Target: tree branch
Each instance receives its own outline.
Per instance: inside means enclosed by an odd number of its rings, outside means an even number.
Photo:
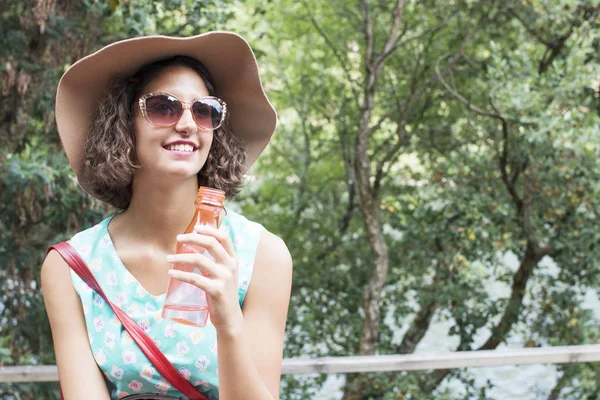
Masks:
[[[563,374],[556,384],[552,389],[549,395],[547,400],[559,400],[561,392],[567,384],[568,384],[572,377],[572,373],[569,373],[570,369],[568,370],[563,371]]]
[[[373,186],[375,191],[379,191],[380,186],[382,178],[383,178],[384,168],[391,159],[396,157],[398,153],[407,144],[407,140],[403,137],[398,139],[395,143],[389,150],[381,161],[378,166],[375,174],[375,178]],[[403,132],[401,136],[405,136],[405,129],[400,124],[397,129]]]
[[[372,66],[372,62],[374,53],[374,43],[372,23],[370,17],[366,0],[360,0],[360,11],[363,18],[363,33],[365,41],[365,53],[366,65],[368,72]]]
[[[523,19],[516,11],[513,7],[507,5],[507,9],[510,15],[511,15],[520,22],[524,29],[534,37],[541,43],[546,46],[550,47],[550,42],[548,41],[544,38],[537,32],[533,29],[531,27],[532,25],[523,20]]]
[[[190,24],[191,23],[187,22],[174,29],[173,31],[165,33],[165,35],[170,36],[179,36]]]
[[[560,54],[564,49],[567,41],[571,36],[576,28],[580,27],[584,21],[592,22],[598,17],[600,10],[594,7],[578,6],[573,14],[573,18],[566,33],[548,39],[544,38],[542,34],[531,28],[532,24],[524,20],[514,8],[508,6],[507,9],[510,15],[517,19],[528,33],[532,35],[535,39],[546,47],[546,49],[539,63],[538,73],[541,75],[545,73],[553,62]],[[534,12],[535,18],[537,18],[537,13]]]
[[[350,72],[348,68],[348,63],[344,59],[335,45],[319,24],[314,17],[310,11],[310,7],[305,0],[303,0],[302,3],[305,8],[310,21],[319,34],[324,40],[327,45],[333,53],[343,71],[344,71],[345,79],[352,84],[355,83]],[[351,85],[351,89],[353,93],[355,98],[359,97],[354,85]]]
[[[369,128],[371,135],[379,129],[383,123],[393,115],[397,113],[402,109],[403,111],[402,116],[398,120],[404,120],[406,115],[412,110],[412,108],[421,95],[439,79],[439,71],[435,71],[432,75],[429,80],[417,89],[411,92],[411,93],[407,100],[398,104],[398,106],[393,108],[380,117],[378,121],[374,125]],[[462,56],[461,52],[452,58],[446,65],[444,71],[441,75],[447,75],[452,69],[455,64],[459,61]],[[466,40],[470,37],[470,33],[466,35],[465,40]],[[464,46],[465,42],[464,41],[462,46]]]
[[[545,256],[551,253],[552,247],[548,246],[542,248],[538,247],[536,243],[529,241],[527,243],[525,256],[513,277],[513,282],[511,286],[511,295],[500,322],[492,329],[492,333],[488,339],[478,350],[490,350],[494,349],[504,340],[514,324],[518,319],[523,300],[526,294],[526,290],[527,284],[538,262]]]
[[[415,350],[418,344],[428,331],[432,318],[439,306],[436,301],[430,300],[422,306],[415,316],[409,328],[405,334],[400,345],[396,347],[395,354],[412,354]]]
[[[410,92],[409,101],[416,94],[418,94],[417,98],[423,93],[425,89],[431,86],[436,80],[433,76],[426,84],[419,88],[417,88],[417,84],[424,74],[425,74],[426,68],[420,68],[424,52],[430,47],[437,33],[447,26],[451,19],[458,14],[458,7],[452,15],[445,20],[438,26],[426,30],[420,34],[404,40],[403,43],[422,38],[431,33],[428,39],[428,42],[423,51],[419,52],[416,60],[415,67],[413,70],[411,75]],[[400,111],[407,102],[405,101],[398,101],[396,106],[383,115],[370,129],[373,132],[377,131],[385,121],[393,115]],[[408,112],[407,110],[404,114],[405,116]],[[414,102],[408,101],[412,104]]]
[[[374,184],[375,191],[378,191],[385,171],[386,167],[390,165],[390,162],[396,158],[402,148],[407,146],[410,140],[410,135],[406,135],[406,131],[403,122],[404,116],[401,120],[397,121],[396,135],[397,139],[395,143],[386,153],[379,163],[376,170]],[[420,120],[423,116],[425,112],[430,106],[430,102],[427,100],[421,109],[420,115],[415,120]],[[377,150],[374,154],[378,154]]]
[[[403,19],[405,0],[398,0],[398,1],[392,13],[393,23],[389,33],[388,38],[380,55],[376,64],[380,64],[384,62],[387,57],[392,53],[398,43],[400,36],[400,26]]]
[[[438,80],[440,76],[444,76],[451,72],[454,66],[463,56],[464,48],[471,37],[481,26],[483,22],[480,22],[477,26],[470,30],[465,36],[461,44],[459,51],[446,65],[442,74],[439,71],[438,67],[427,82],[417,89],[413,91],[414,82],[411,82],[411,94],[406,101],[399,103],[397,107],[393,108],[384,114],[370,129],[370,135],[371,135],[380,128],[383,123],[393,115],[397,113],[400,109],[404,110],[401,117],[397,120],[403,121],[421,95]],[[447,24],[449,20],[446,20],[444,24]]]
[[[441,59],[449,57],[449,53],[440,57],[436,60],[435,69],[438,79],[449,93],[463,104],[468,107],[469,110],[479,115],[492,118],[498,119],[502,119],[502,116],[496,114],[490,113],[474,105],[468,100],[459,93],[446,82],[439,70],[439,63]],[[462,58],[463,56],[462,52],[460,52],[455,55],[455,57]]]
[[[509,178],[508,170],[509,146],[509,132],[508,125],[506,120],[494,105],[490,95],[489,101],[491,106],[497,113],[493,116],[501,122],[502,136],[502,145],[501,154],[499,158],[499,164],[503,182],[512,199],[512,200],[516,207],[517,211],[517,215],[520,219],[523,215],[523,200],[521,199],[516,191],[515,184],[521,171],[518,167],[515,167],[513,171],[512,177]]]
[[[600,13],[600,10],[595,6],[588,7],[584,6],[578,6],[574,14],[581,14],[581,18],[576,18],[571,24],[568,31],[564,34],[552,40],[549,48],[552,48],[551,52],[547,58],[544,57],[540,63],[539,73],[541,74],[545,72],[548,67],[564,48],[567,40],[569,39],[575,29],[581,26],[585,22],[589,22],[593,24]]]

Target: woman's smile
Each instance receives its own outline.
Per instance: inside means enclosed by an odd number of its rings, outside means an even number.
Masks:
[[[179,140],[167,144],[162,147],[171,154],[176,156],[179,158],[185,158],[193,155],[197,153],[198,147],[196,144],[190,141]]]

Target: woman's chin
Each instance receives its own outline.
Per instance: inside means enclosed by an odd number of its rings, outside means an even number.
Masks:
[[[196,177],[200,170],[200,168],[196,169],[191,169],[187,168],[189,169],[173,169],[166,171],[165,175],[171,179],[178,180],[185,180],[189,179],[193,177]]]
[[[156,166],[151,169],[146,169],[142,168],[136,175],[144,175],[151,179],[163,180],[167,179],[173,181],[182,181],[197,176],[202,167],[198,166],[192,167],[194,166],[171,166],[164,168],[160,168]]]

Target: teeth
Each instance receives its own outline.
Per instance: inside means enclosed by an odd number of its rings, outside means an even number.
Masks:
[[[172,144],[165,147],[169,150],[176,151],[180,151],[193,152],[194,150],[193,146],[185,144]]]

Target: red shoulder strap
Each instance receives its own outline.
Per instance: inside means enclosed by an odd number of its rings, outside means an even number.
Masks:
[[[127,331],[146,356],[158,370],[162,376],[170,382],[174,387],[191,400],[209,400],[202,393],[181,375],[169,361],[152,340],[134,320],[117,306],[110,301],[105,294],[87,265],[74,248],[68,242],[62,242],[48,247],[47,253],[53,249],[57,251],[67,263],[88,286],[101,296],[108,303]]]

